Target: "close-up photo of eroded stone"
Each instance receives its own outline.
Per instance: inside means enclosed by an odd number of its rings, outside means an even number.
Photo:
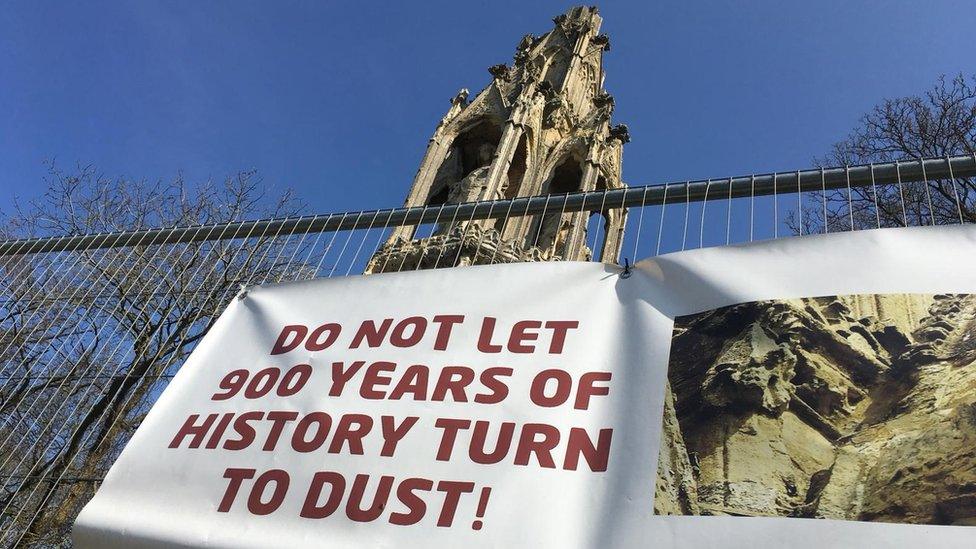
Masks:
[[[744,303],[675,319],[654,508],[658,515],[772,516],[943,525],[976,525],[976,295],[933,294],[838,296]]]

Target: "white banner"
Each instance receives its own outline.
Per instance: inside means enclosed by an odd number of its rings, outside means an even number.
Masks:
[[[74,526],[79,547],[646,547],[913,547],[923,545],[973,547],[976,536],[976,425],[976,294],[976,227],[869,230],[684,252],[640,262],[626,279],[617,267],[578,263],[519,264],[320,280],[252,290],[228,308],[152,409]]]
[[[591,546],[603,538],[624,544],[649,509],[654,483],[655,417],[645,398],[654,392],[653,373],[640,358],[667,352],[642,335],[665,320],[641,299],[650,280],[620,280],[617,269],[594,263],[552,263],[441,270],[322,280],[253,289],[229,307],[164,392],[77,521],[74,540],[81,547],[133,547],[165,544],[216,547],[560,547]]]

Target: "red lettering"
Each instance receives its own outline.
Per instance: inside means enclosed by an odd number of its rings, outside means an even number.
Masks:
[[[317,450],[323,445],[328,435],[331,428],[331,417],[326,412],[310,412],[301,419],[296,426],[292,439],[292,447],[295,451],[305,453]],[[306,440],[306,436],[314,424],[315,428],[314,434],[311,440]]]
[[[515,423],[511,422],[505,422],[501,424],[498,436],[492,451],[488,452],[486,448],[486,442],[489,425],[489,421],[476,421],[473,429],[471,443],[469,447],[469,456],[473,462],[481,464],[491,464],[498,463],[503,460],[509,451],[514,434],[515,427]]]
[[[220,421],[215,428],[206,444],[205,448],[210,449],[216,449],[220,440],[235,414],[232,411],[227,413],[223,414]]]
[[[587,372],[581,376],[578,385],[574,408],[580,410],[584,410],[588,409],[591,397],[608,395],[610,390],[608,386],[599,386],[593,385],[597,382],[609,382],[611,379],[611,372]]]
[[[340,334],[341,330],[341,325],[334,323],[327,323],[317,327],[310,335],[304,347],[310,351],[321,351],[331,346],[336,340]],[[325,338],[321,339],[324,332]]]
[[[513,353],[531,353],[535,351],[535,346],[524,345],[525,342],[538,340],[539,333],[528,332],[528,330],[538,329],[542,327],[542,322],[538,321],[527,320],[517,322],[512,329],[508,344],[508,350]]]
[[[353,521],[362,522],[369,522],[374,520],[382,514],[392,488],[394,477],[385,475],[380,477],[378,488],[371,504],[366,510],[362,508],[363,499],[369,478],[368,474],[357,474],[354,480],[346,508],[347,517]]]
[[[463,429],[468,429],[471,423],[470,420],[445,418],[438,418],[435,422],[435,427],[443,429],[442,437],[438,449],[436,457],[437,461],[449,461],[451,457],[458,430]]]
[[[303,325],[286,325],[282,330],[271,352],[271,356],[285,353],[294,349],[300,345],[308,333],[308,328]],[[293,338],[289,341],[289,337]]]
[[[446,350],[454,325],[462,323],[465,317],[462,315],[438,315],[433,317],[433,322],[438,323],[439,327],[436,336],[434,346],[434,350]]]
[[[359,348],[364,339],[370,348],[374,348],[381,345],[387,332],[392,324],[393,320],[391,317],[383,320],[379,327],[376,326],[375,321],[371,320],[364,321],[355,335],[350,345],[350,349],[354,349]]]
[[[513,368],[495,367],[484,369],[479,377],[481,384],[491,392],[486,394],[479,394],[474,397],[474,402],[484,404],[496,404],[506,399],[509,393],[509,388],[506,383],[498,379],[500,377],[510,377],[513,373]]]
[[[282,377],[281,382],[276,391],[276,395],[284,397],[294,395],[302,389],[309,379],[312,373],[312,367],[308,364],[298,364],[293,367]]]
[[[423,518],[426,512],[426,504],[422,498],[413,493],[419,491],[429,492],[433,487],[433,481],[421,478],[408,478],[400,483],[397,489],[397,497],[407,508],[408,513],[392,512],[389,521],[391,524],[404,526],[416,524]]]
[[[384,392],[375,390],[376,385],[383,386],[388,386],[392,378],[380,375],[381,372],[392,372],[396,369],[396,364],[392,362],[379,361],[371,364],[366,370],[360,390],[361,397],[365,399],[382,399],[386,396]]]
[[[560,354],[563,352],[567,331],[571,329],[577,329],[579,325],[579,321],[547,321],[545,327],[553,331],[552,339],[550,343],[549,354]]]
[[[563,469],[576,471],[579,461],[580,454],[584,457],[591,471],[596,472],[603,472],[607,470],[612,436],[612,429],[600,429],[597,442],[595,446],[585,429],[575,427],[570,429]]]
[[[225,389],[225,393],[215,393],[210,399],[219,401],[229,399],[236,395],[245,384],[249,375],[249,371],[245,369],[239,369],[230,372],[223,378],[219,384],[220,389]]]
[[[474,482],[440,481],[437,485],[437,491],[445,492],[445,498],[443,506],[437,522],[437,526],[442,527],[451,527],[460,497],[464,493],[469,493],[474,491]]]
[[[345,479],[340,473],[324,471],[314,474],[301,511],[300,516],[306,518],[318,519],[330,516],[338,509],[345,489]],[[330,484],[329,496],[324,504],[318,506],[318,501],[321,495],[322,489],[325,484]]]
[[[247,504],[248,509],[252,514],[259,515],[266,515],[271,513],[278,509],[283,501],[289,485],[289,476],[286,471],[279,469],[273,469],[264,473],[257,478],[249,496]],[[274,483],[270,499],[266,502],[262,501],[262,497],[267,488],[272,482]]]
[[[502,346],[491,343],[496,321],[496,319],[492,317],[485,317],[483,321],[478,341],[477,347],[480,352],[488,354],[493,354],[501,352]]]
[[[265,417],[273,423],[262,449],[264,451],[273,451],[275,448],[286,423],[298,419],[299,413],[292,411],[269,411]]]
[[[256,469],[234,468],[227,468],[224,473],[223,477],[230,480],[220,503],[219,503],[217,511],[226,513],[230,510],[243,481],[254,477]]]
[[[364,361],[355,361],[345,370],[343,362],[332,362],[332,386],[329,392],[329,396],[340,396],[346,384],[359,370],[365,363]]]
[[[402,440],[419,419],[416,415],[407,417],[397,426],[394,417],[385,415],[381,417],[381,424],[384,442],[381,452],[381,456],[388,457],[392,457],[400,440]]]
[[[188,447],[190,448],[198,448],[212,425],[220,414],[209,414],[201,424],[197,425],[196,421],[200,416],[200,414],[192,414],[186,420],[171,442],[168,448],[178,448],[186,436],[193,436]]]
[[[398,400],[408,393],[413,394],[414,400],[426,400],[427,396],[427,388],[429,381],[429,369],[423,365],[412,365],[406,369],[405,373],[398,382],[389,396],[389,400]]]
[[[530,389],[530,398],[533,403],[542,407],[555,407],[564,403],[569,399],[572,387],[572,379],[569,373],[565,371],[557,369],[547,369],[538,373],[533,380]],[[552,396],[546,396],[546,388],[550,380],[554,380],[556,383],[555,391]]]
[[[264,412],[256,411],[251,411],[238,415],[234,422],[234,429],[240,438],[236,440],[226,440],[223,445],[223,449],[234,450],[241,450],[246,448],[255,440],[256,432],[249,422],[259,420],[264,417]]]
[[[364,455],[362,440],[371,429],[373,424],[373,420],[370,416],[362,414],[347,414],[342,416],[337,425],[334,436],[329,448],[329,453],[340,453],[347,440],[349,445],[349,450],[351,454],[360,455]]]
[[[531,455],[535,454],[540,466],[546,468],[555,468],[555,463],[552,456],[552,451],[558,444],[560,437],[559,431],[556,427],[546,424],[528,423],[523,426],[514,461],[515,465],[528,465]],[[542,440],[536,440],[536,435],[542,435]]]
[[[258,371],[251,380],[245,389],[244,394],[245,398],[252,399],[260,398],[270,392],[280,375],[280,370],[274,367],[270,367]]]
[[[403,348],[415,346],[423,338],[427,324],[426,318],[417,316],[405,318],[397,324],[390,336],[390,343],[397,347]],[[405,336],[404,332],[410,329],[410,336]]]
[[[473,370],[469,368],[461,366],[450,366],[442,369],[432,394],[432,401],[444,401],[448,392],[450,392],[454,402],[467,402],[467,398],[465,392],[465,388],[473,382],[475,374]]]

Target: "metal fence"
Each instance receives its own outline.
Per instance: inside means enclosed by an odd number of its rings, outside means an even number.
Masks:
[[[396,227],[413,226],[415,238],[431,237],[448,223],[461,240],[476,220],[530,218],[556,212],[629,210],[621,257],[630,261],[676,250],[822,232],[896,226],[976,222],[976,156],[960,156],[852,167],[805,170],[483,202],[327,214],[302,217],[0,242],[0,473],[4,489],[0,495],[0,545],[67,546],[71,524],[149,408],[226,304],[244,287],[323,277],[359,275]],[[591,250],[601,246],[601,216],[591,216],[585,234]],[[455,267],[458,257],[436,257],[435,267]]]

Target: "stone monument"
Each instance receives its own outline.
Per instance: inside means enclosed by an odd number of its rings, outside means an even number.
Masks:
[[[366,273],[477,264],[562,260],[597,260],[610,263],[618,262],[627,210],[609,205],[601,211],[568,211],[560,206],[561,194],[582,191],[599,191],[624,187],[621,177],[622,147],[630,138],[625,125],[611,126],[614,98],[603,89],[602,53],[610,49],[609,37],[599,33],[602,20],[596,7],[575,7],[554,19],[555,27],[543,36],[526,35],[517,46],[512,65],[496,65],[488,68],[493,81],[469,102],[469,92],[463,88],[451,101],[451,106],[435,130],[404,205],[437,211],[444,204],[494,200],[537,195],[554,195],[544,215],[519,216],[517,211],[496,220],[438,219],[435,227],[400,226],[395,229],[366,266]],[[597,250],[589,249],[592,242],[600,242]],[[586,234],[592,232],[598,226],[602,234]],[[591,216],[603,217],[591,222]]]

